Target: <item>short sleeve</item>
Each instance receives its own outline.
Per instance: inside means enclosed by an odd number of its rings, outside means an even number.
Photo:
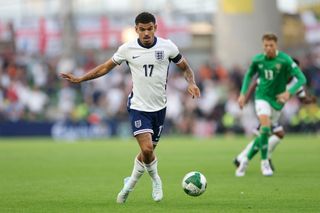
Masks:
[[[179,51],[177,46],[170,40],[168,40],[169,42],[169,47],[170,45],[169,49],[170,47],[169,59],[175,63],[179,63],[182,59],[182,56]]]
[[[123,46],[122,44],[114,54],[112,58],[113,62],[119,65],[124,61],[126,61],[126,53],[125,55],[126,51],[125,52],[126,48],[125,43]]]

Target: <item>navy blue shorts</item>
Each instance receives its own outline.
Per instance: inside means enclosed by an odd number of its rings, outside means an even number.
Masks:
[[[154,144],[157,144],[160,138],[163,128],[165,117],[166,112],[166,108],[162,108],[164,109],[154,112],[148,112],[140,111],[132,109],[128,109],[130,121],[132,127],[133,135],[135,136],[142,133],[147,133],[147,132],[152,134],[152,140]]]

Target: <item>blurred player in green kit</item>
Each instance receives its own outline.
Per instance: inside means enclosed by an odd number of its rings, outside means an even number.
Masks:
[[[269,136],[268,141],[268,158],[270,166],[274,173],[275,169],[271,159],[272,155],[272,154],[275,150],[275,149],[284,137],[285,136],[285,132],[283,126],[279,123],[277,123],[273,122],[272,125],[271,129],[272,135]],[[299,100],[300,104],[305,105],[314,104],[318,101],[317,100],[315,96],[309,94],[304,86],[301,86],[295,95],[298,100]],[[241,159],[247,156],[247,155],[251,149],[254,143],[253,139],[249,144],[247,144],[245,148],[234,158],[233,163],[237,168],[239,167]],[[256,87],[259,83],[259,79],[254,78],[256,79],[256,80],[252,82],[246,94],[246,98],[245,103],[249,102],[254,91],[255,91]],[[288,79],[287,88],[288,89],[290,89],[297,81],[296,77],[291,77],[293,78]],[[258,127],[253,130],[253,133],[257,136],[261,135],[260,134],[259,130],[260,128],[260,124]],[[293,58],[293,61],[299,66],[300,63],[298,59]],[[257,154],[259,150],[259,149],[256,145],[255,150]]]
[[[269,33],[263,35],[262,40],[264,53],[256,55],[253,59],[251,64],[246,74],[245,74],[238,102],[241,109],[243,108],[246,102],[246,95],[251,81],[254,75],[257,74],[259,82],[255,91],[255,109],[261,126],[260,129],[260,135],[254,139],[254,143],[247,155],[241,159],[240,164],[236,171],[235,175],[239,177],[244,176],[249,162],[256,152],[257,148],[261,151],[261,171],[264,176],[272,176],[273,172],[268,161],[268,139],[271,133],[271,125],[275,125],[277,124],[283,107],[290,97],[295,94],[300,87],[306,83],[306,79],[300,69],[290,56],[283,52],[277,50],[277,42],[278,38],[275,34]],[[297,80],[294,85],[287,89],[288,80],[294,76]]]

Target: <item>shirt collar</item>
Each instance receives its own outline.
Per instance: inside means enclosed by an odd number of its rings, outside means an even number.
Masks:
[[[157,41],[157,37],[154,37],[154,41],[150,46],[146,46],[143,44],[142,43],[139,39],[138,37],[137,41],[138,43],[141,47],[149,49],[156,45]]]

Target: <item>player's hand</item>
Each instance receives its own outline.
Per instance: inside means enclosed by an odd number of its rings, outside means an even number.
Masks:
[[[280,103],[285,104],[290,98],[290,93],[287,91],[286,91],[278,95],[277,96],[277,101]]]
[[[240,109],[243,109],[244,105],[245,107],[246,101],[245,95],[241,94],[238,99],[238,102]]]
[[[247,104],[249,102],[250,98],[251,97],[246,94],[245,96],[244,103]]]
[[[77,77],[76,78],[73,74],[69,73],[60,73],[60,76],[64,79],[68,80],[69,82],[76,83],[80,83],[81,81],[81,79]]]
[[[198,99],[200,96],[200,90],[196,84],[194,83],[192,83],[188,85],[188,91],[189,93],[192,97],[193,98],[197,97]]]

